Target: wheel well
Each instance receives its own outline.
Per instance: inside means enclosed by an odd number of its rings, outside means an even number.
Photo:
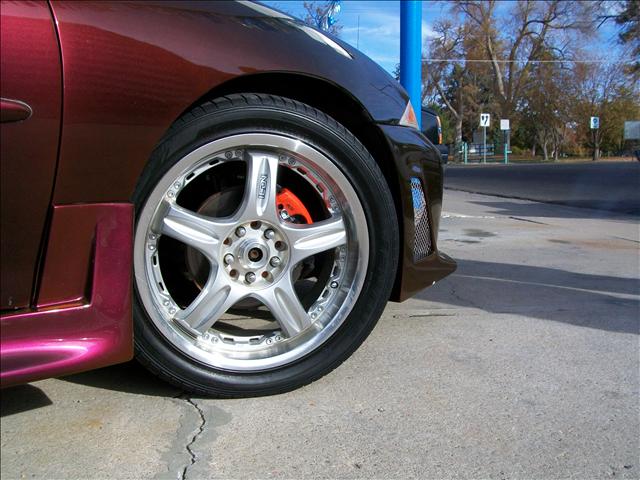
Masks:
[[[368,112],[354,97],[345,90],[331,82],[307,75],[274,72],[253,74],[236,77],[214,88],[196,102],[187,110],[208,100],[234,93],[261,93],[282,96],[305,103],[329,115],[339,122],[358,138],[373,157],[383,173],[392,195],[399,224],[399,245],[404,245],[402,222],[403,217],[401,201],[399,180],[388,143]],[[398,262],[398,270],[392,296],[395,296],[399,283],[402,261],[402,249],[401,247]]]

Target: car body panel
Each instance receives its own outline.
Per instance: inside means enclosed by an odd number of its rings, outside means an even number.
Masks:
[[[213,89],[237,77],[268,72],[287,72],[321,78],[348,92],[363,105],[374,121],[385,123],[398,123],[408,99],[392,78],[366,57],[345,45],[354,58],[336,53],[335,49],[318,41],[296,21],[280,16],[270,9],[259,10],[237,2],[63,2],[52,3],[59,30],[64,70],[64,121],[59,169],[54,198],[56,204],[93,201],[126,201],[131,197],[137,180],[153,149],[175,120],[186,110]]]
[[[3,2],[0,29],[0,95],[2,99],[2,123],[0,145],[0,216],[2,220],[0,244],[1,284],[0,309],[20,309],[30,305],[36,269],[41,249],[41,242],[53,187],[61,119],[61,79],[60,58],[54,25],[48,5],[44,2]]]
[[[131,309],[132,284],[131,280],[133,221],[133,206],[129,204],[92,204],[55,207],[52,219],[51,249],[47,256],[47,268],[56,268],[57,274],[46,278],[52,279],[69,277],[67,270],[76,270],[80,274],[90,272],[86,297],[66,304],[0,316],[0,327],[2,334],[2,345],[0,359],[2,365],[1,382],[3,387],[54,376],[64,375],[127,361],[133,357],[133,339]],[[73,248],[94,245],[90,265],[68,264]],[[87,236],[68,243],[67,232],[73,231],[77,222],[93,224]],[[65,290],[64,285],[56,287]]]
[[[419,291],[452,273],[456,268],[456,263],[437,249],[439,222],[442,208],[443,188],[443,169],[438,150],[431,144],[427,142],[423,134],[416,130],[399,126],[383,125],[381,127],[394,153],[394,160],[396,164],[400,187],[403,217],[401,221],[402,244],[401,255],[396,282],[392,296],[393,301],[404,301]],[[430,249],[429,255],[416,261],[415,257],[416,245],[416,213],[413,203],[412,178],[418,179],[425,193],[427,213],[429,221]]]

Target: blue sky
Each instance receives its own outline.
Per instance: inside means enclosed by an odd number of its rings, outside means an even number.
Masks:
[[[400,7],[398,1],[341,0],[341,11],[337,17],[338,22],[343,26],[341,38],[366,54],[391,73],[399,61],[399,38],[400,26],[399,13]],[[434,34],[430,26],[437,20],[449,16],[450,5],[446,2],[423,1],[422,13],[423,21],[423,39]],[[619,51],[616,42],[616,31],[612,23],[607,23],[600,30],[597,44],[601,47],[601,52]],[[299,17],[304,17],[303,1],[291,0],[262,1],[266,5],[275,7]],[[503,14],[508,11],[510,2],[500,2],[497,12]]]

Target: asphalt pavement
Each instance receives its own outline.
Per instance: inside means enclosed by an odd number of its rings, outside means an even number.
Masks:
[[[599,162],[597,163],[562,163],[491,165],[474,164],[462,165],[448,165],[446,172],[446,187],[464,191],[561,204],[607,212],[615,212],[640,216],[640,162]]]
[[[460,262],[456,273],[403,304],[389,304],[373,334],[351,358],[331,374],[297,391],[270,397],[239,400],[220,400],[191,397],[161,382],[134,363],[8,389],[1,394],[1,475],[3,479],[33,478],[147,478],[166,479],[235,478],[496,478],[584,478],[640,478],[639,357],[640,292],[638,218],[618,214],[610,219],[598,211],[447,190],[439,246]]]

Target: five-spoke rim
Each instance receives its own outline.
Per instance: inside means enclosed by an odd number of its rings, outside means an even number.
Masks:
[[[178,161],[161,179],[151,192],[138,216],[135,243],[135,278],[139,296],[154,325],[170,343],[189,356],[211,367],[235,371],[254,371],[275,368],[305,356],[325,342],[340,326],[351,311],[361,290],[368,262],[368,231],[361,203],[353,187],[339,168],[322,152],[308,144],[287,136],[261,133],[253,133],[226,137],[201,146]],[[181,206],[178,201],[181,191],[202,172],[215,170],[216,165],[230,161],[245,162],[244,193],[239,206],[231,216],[210,217]],[[162,278],[160,238],[169,237],[199,252],[209,264],[206,282],[190,304],[179,306],[167,288]],[[310,224],[296,224],[283,220],[276,205],[279,171],[285,168],[303,176],[320,198],[327,212],[326,218]],[[267,307],[279,327],[262,335],[236,336],[218,330],[222,318],[235,304],[249,298]],[[330,252],[333,263],[318,295],[310,305],[303,305],[294,286],[301,262],[324,252]]]

